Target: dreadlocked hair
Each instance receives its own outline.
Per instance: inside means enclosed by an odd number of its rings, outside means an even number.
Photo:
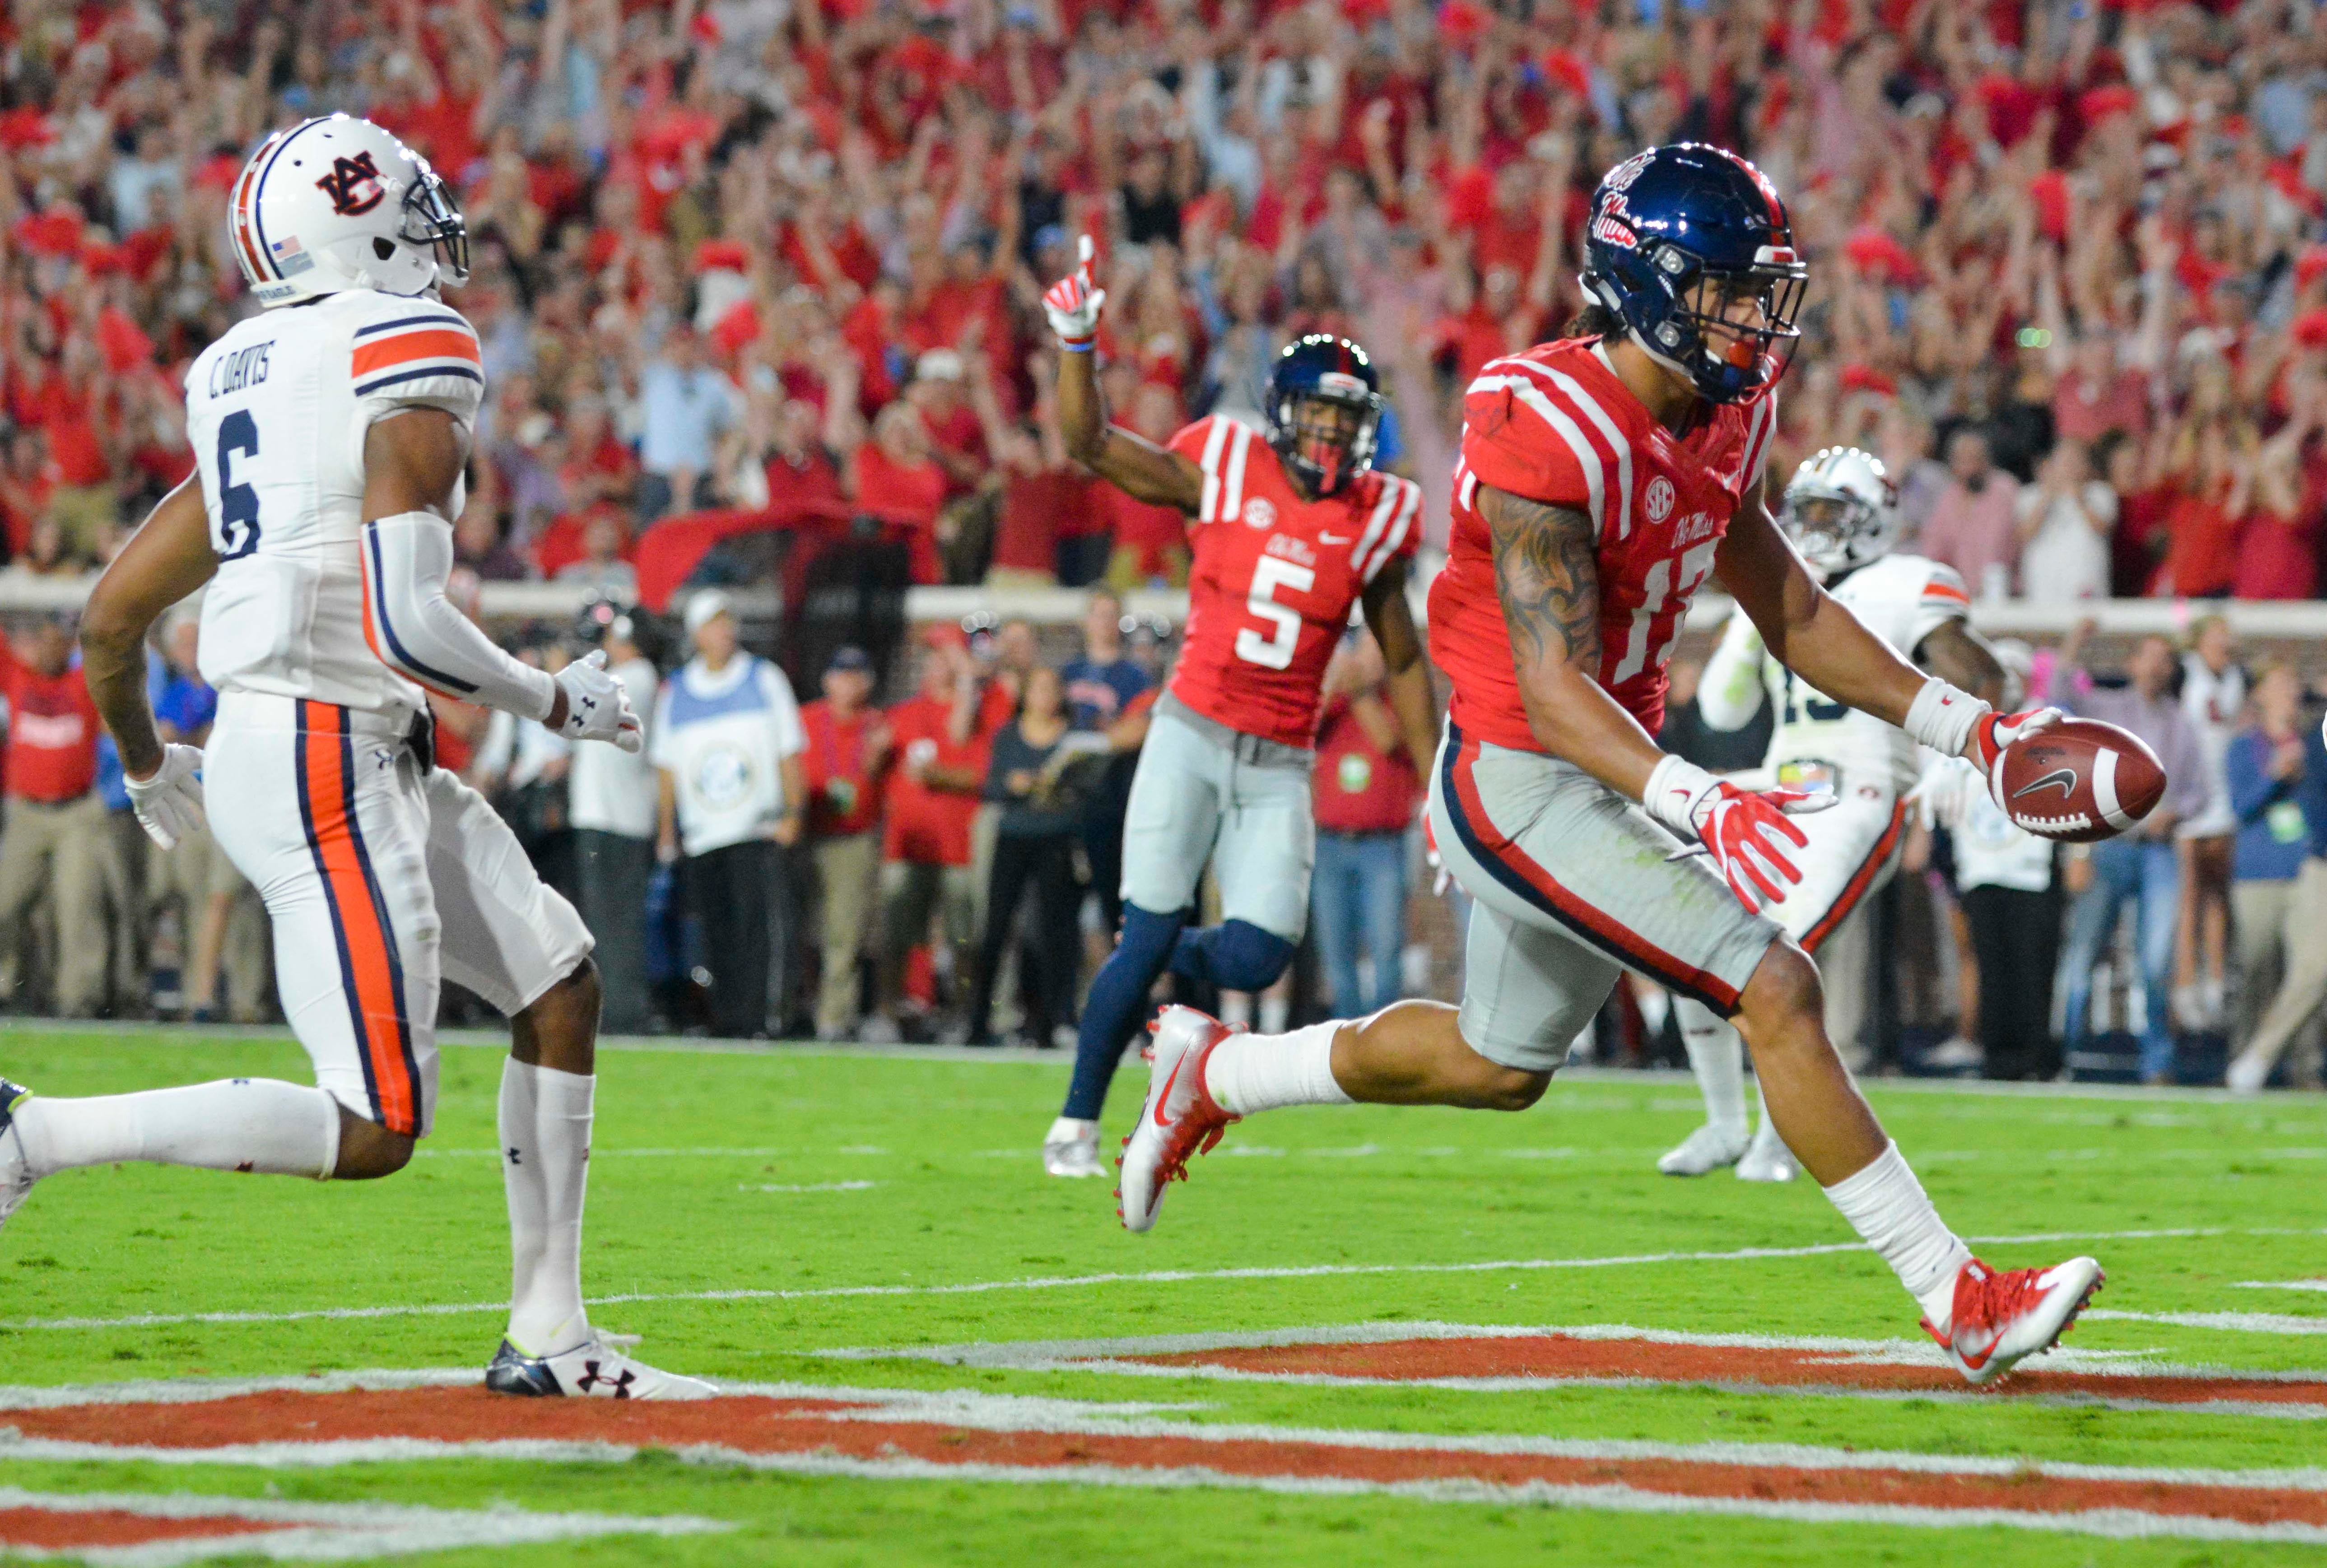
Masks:
[[[1586,303],[1564,327],[1561,337],[1570,340],[1594,337],[1620,338],[1625,331],[1621,319],[1598,302]]]

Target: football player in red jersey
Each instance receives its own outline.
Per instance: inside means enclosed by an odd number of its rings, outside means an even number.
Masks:
[[[1390,704],[1416,758],[1429,756],[1436,742],[1430,680],[1405,593],[1420,528],[1420,487],[1371,468],[1382,405],[1376,373],[1361,348],[1343,339],[1308,336],[1284,350],[1270,376],[1266,434],[1220,415],[1196,422],[1161,448],[1107,422],[1091,352],[1105,294],[1091,285],[1088,237],[1077,275],[1052,287],[1043,302],[1062,349],[1057,397],[1061,429],[1072,456],[1138,500],[1177,509],[1191,520],[1190,605],[1181,655],[1166,692],[1157,702],[1132,784],[1123,835],[1122,935],[1087,997],[1070,1094],[1044,1143],[1044,1167],[1056,1176],[1099,1175],[1096,1125],[1116,1066],[1144,1016],[1151,986],[1167,970],[1223,990],[1260,991],[1280,975],[1304,931],[1315,841],[1312,803],[1313,748],[1324,669],[1358,603],[1384,651]],[[1224,917],[1215,927],[1191,929],[1198,882],[1210,860]]]
[[[1827,1040],[1818,970],[1763,909],[1799,879],[1804,835],[1788,816],[1826,802],[1799,790],[1749,791],[1659,750],[1667,660],[1693,593],[1715,571],[1777,658],[1820,691],[1986,770],[2005,744],[2059,716],[2049,710],[2010,715],[1910,665],[1822,590],[1762,503],[1762,467],[1807,269],[1795,255],[1783,205],[1758,170],[1726,150],[1688,144],[1648,150],[1611,171],[1593,195],[1584,282],[1595,303],[1567,339],[1488,363],[1467,392],[1449,564],[1431,591],[1433,654],[1453,680],[1453,708],[1431,779],[1430,823],[1449,868],[1474,896],[1463,1006],[1404,1002],[1358,1022],[1330,1022],[1276,1038],[1234,1034],[1189,1009],[1168,1009],[1157,1026],[1150,1095],[1122,1162],[1122,1215],[1135,1231],[1152,1226],[1164,1186],[1239,1116],[1290,1104],[1360,1101],[1518,1109],[1533,1104],[1628,966],[1731,1018],[1754,1056],[1767,1111],[1802,1164],[1920,1304],[1927,1327],[1967,1378],[1982,1383],[2052,1343],[2102,1278],[2092,1259],[1999,1274],[1978,1262],[1940,1219]]]

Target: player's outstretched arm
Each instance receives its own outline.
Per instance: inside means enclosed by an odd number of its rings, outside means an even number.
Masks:
[[[1061,347],[1055,397],[1060,434],[1069,456],[1138,500],[1174,508],[1193,518],[1201,506],[1202,472],[1193,461],[1109,424],[1096,373],[1095,336],[1106,294],[1093,286],[1089,271],[1093,245],[1086,235],[1079,239],[1079,264],[1076,274],[1054,285],[1044,295],[1044,309]]]
[[[1365,587],[1361,598],[1365,619],[1383,654],[1388,703],[1416,771],[1426,774],[1437,744],[1437,719],[1428,664],[1406,594],[1408,574],[1404,557],[1388,562]]]
[[[102,722],[115,739],[126,773],[134,779],[152,776],[164,761],[164,747],[155,727],[146,689],[145,639],[153,625],[170,608],[200,590],[218,570],[199,475],[191,475],[160,501],[93,585],[79,627],[85,682]]]
[[[1597,682],[1601,661],[1600,611],[1596,544],[1589,515],[1582,509],[1525,499],[1482,484],[1475,494],[1477,509],[1491,529],[1500,598],[1509,634],[1517,678],[1532,733],[1547,751],[1636,800],[1664,755],[1639,723]]]
[[[1930,631],[1916,649],[1916,662],[1930,674],[1955,685],[1992,705],[2000,705],[2005,699],[2005,673],[1989,645],[1962,620],[1949,620]]]
[[[1739,509],[1716,556],[1715,569],[1724,584],[1752,620],[1772,656],[1827,696],[1899,727],[1943,755],[1964,757],[1986,771],[2005,746],[2059,720],[2059,710],[2047,708],[1998,715],[1990,702],[1944,675],[1929,676],[1895,652],[1815,582],[1758,497]]]
[[[1900,726],[1927,678],[1817,583],[1757,495],[1740,507],[1715,558],[1715,571],[1724,587],[1751,619],[1771,655],[1830,698]]]
[[[445,585],[455,559],[451,520],[453,503],[469,453],[469,431],[457,418],[437,408],[413,407],[378,421],[366,433],[362,543],[367,637],[377,657],[404,677],[444,695],[534,718],[571,739],[607,740],[634,753],[642,745],[642,730],[622,688],[604,669],[603,652],[552,676],[509,655],[445,598]]]

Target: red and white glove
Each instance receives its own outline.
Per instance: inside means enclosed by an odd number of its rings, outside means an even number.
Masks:
[[[1649,814],[1680,836],[1696,838],[1745,909],[1755,913],[1781,901],[1803,875],[1799,853],[1808,845],[1807,836],[1788,817],[1823,811],[1836,802],[1831,794],[1788,789],[1749,791],[1677,757],[1667,755],[1650,775],[1641,803]]]
[[[1961,757],[1980,770],[1999,807],[2004,804],[1995,765],[2003,751],[2013,744],[2061,722],[2064,716],[2060,708],[2046,706],[2007,714],[1996,714],[1988,704],[1936,677],[1928,680],[1911,705],[1902,727],[1911,737],[1947,757]]]
[[[1043,309],[1062,349],[1071,351],[1087,351],[1091,348],[1106,298],[1105,291],[1094,287],[1089,271],[1094,250],[1089,236],[1082,235],[1078,241],[1079,265],[1074,274],[1052,285],[1042,296]]]

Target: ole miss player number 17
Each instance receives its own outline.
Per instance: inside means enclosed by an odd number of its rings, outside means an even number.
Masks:
[[[1120,1209],[1129,1228],[1150,1228],[1165,1187],[1237,1117],[1291,1104],[1366,1101],[1519,1110],[1534,1102],[1627,966],[1731,1018],[1754,1056],[1766,1109],[1798,1160],[1921,1306],[1925,1324],[1967,1378],[1982,1383],[2052,1342],[2101,1280],[2093,1259],[2000,1274],[1981,1265],[1945,1224],[1859,1093],[1827,1037],[1818,970],[1783,928],[1760,912],[1800,880],[1804,835],[1789,817],[1822,802],[1801,789],[1747,790],[1658,749],[1667,661],[1693,594],[1715,574],[1760,632],[1769,655],[1828,696],[1985,768],[2015,738],[2058,718],[2051,710],[2004,716],[1957,686],[1918,671],[1826,591],[1783,537],[1762,500],[1763,464],[1806,278],[1780,197],[1758,170],[1725,149],[1687,144],[1651,149],[1612,169],[1593,193],[1583,278],[1593,304],[1565,339],[1488,363],[1467,391],[1448,563],[1430,594],[1431,651],[1453,685],[1449,725],[1431,777],[1429,817],[1446,864],[1474,897],[1461,1009],[1420,1001],[1277,1037],[1234,1034],[1188,1009],[1167,1009],[1156,1030],[1149,1098],[1124,1152]]]

